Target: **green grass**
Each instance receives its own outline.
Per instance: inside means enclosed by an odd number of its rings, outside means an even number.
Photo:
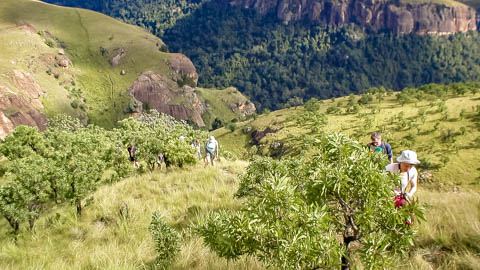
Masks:
[[[151,269],[155,258],[154,244],[148,229],[153,211],[159,211],[165,218],[169,225],[182,233],[181,252],[170,269],[266,269],[257,261],[248,257],[242,257],[239,261],[228,262],[209,250],[192,230],[193,226],[204,219],[206,212],[220,208],[237,209],[241,202],[233,198],[233,194],[238,187],[238,175],[244,171],[247,161],[221,161],[216,168],[204,168],[201,164],[183,169],[173,169],[168,171],[148,173],[125,179],[118,183],[104,186],[94,193],[89,203],[84,209],[84,215],[80,217],[76,216],[74,207],[67,204],[60,205],[39,219],[34,233],[22,229],[16,245],[11,237],[6,234],[9,228],[4,219],[0,219],[0,269]],[[480,262],[478,255],[480,251],[480,219],[480,197],[478,192],[460,188],[457,192],[449,188],[428,189],[421,186],[417,196],[426,207],[426,222],[419,223],[416,243],[408,258],[397,261],[397,269],[478,269]],[[120,215],[120,209],[128,207],[128,217]]]
[[[243,258],[236,262],[229,262],[219,258],[202,244],[202,240],[192,233],[192,225],[199,221],[208,211],[221,208],[235,209],[239,203],[232,197],[238,182],[237,175],[241,173],[247,164],[243,161],[229,162],[225,161],[219,163],[216,168],[204,168],[201,164],[189,168],[150,173],[126,179],[116,184],[103,186],[93,196],[82,217],[76,217],[74,206],[62,205],[40,218],[34,234],[23,230],[16,245],[6,234],[9,228],[4,220],[0,220],[0,269],[150,269],[156,256],[152,238],[147,229],[154,211],[159,211],[171,226],[182,232],[183,238],[181,251],[172,269],[261,269],[260,264],[249,258]],[[119,214],[121,207],[128,207],[128,217],[123,217]]]
[[[54,114],[60,112],[73,112],[65,104],[72,103],[66,97],[65,90],[59,84],[64,77],[74,77],[78,87],[82,89],[84,96],[87,100],[88,114],[91,121],[102,126],[111,127],[116,121],[125,117],[124,110],[127,106],[129,99],[126,90],[131,84],[143,71],[150,70],[163,74],[168,74],[169,68],[166,59],[170,55],[159,51],[157,44],[164,44],[161,40],[138,27],[125,24],[107,16],[87,10],[60,7],[36,1],[20,0],[5,0],[0,3],[0,37],[3,41],[0,46],[0,56],[7,61],[3,61],[0,65],[0,72],[7,72],[14,68],[29,71],[34,69],[26,64],[32,58],[37,66],[33,76],[43,88],[49,89],[49,97],[44,100],[47,114]],[[39,64],[38,57],[45,53],[57,54],[59,48],[51,48],[46,45],[44,39],[39,35],[16,29],[13,27],[25,24],[30,24],[38,31],[48,31],[67,46],[65,50],[72,61],[74,66],[67,71],[57,80],[45,73],[47,66]],[[127,49],[127,54],[116,67],[111,67],[108,61],[114,55],[113,51],[119,48]],[[107,49],[107,54],[103,57],[100,52],[100,47]],[[9,60],[15,60],[19,64],[12,66]],[[126,70],[126,76],[120,76],[120,70]]]
[[[204,119],[208,122],[207,126],[210,125],[217,118],[221,119],[224,122],[229,122],[233,119],[238,119],[240,118],[239,114],[233,111],[230,106],[240,102],[244,102],[246,99],[235,87],[230,87],[222,90],[199,88],[198,87],[198,91],[202,100],[207,103],[210,109],[210,115]]]
[[[432,107],[429,100],[413,104],[399,105],[393,96],[387,98],[380,103],[375,102],[371,104],[380,108],[380,112],[375,113],[367,106],[362,107],[359,114],[328,115],[328,124],[323,128],[325,132],[338,131],[350,134],[361,133],[360,142],[369,143],[369,133],[380,130],[383,125],[387,128],[383,138],[392,145],[395,158],[403,150],[408,149],[415,150],[421,159],[427,158],[433,162],[440,163],[441,156],[449,156],[450,160],[445,167],[433,171],[436,182],[452,185],[465,185],[480,188],[480,155],[478,155],[478,144],[473,141],[480,136],[479,118],[474,110],[474,106],[480,105],[480,97],[469,95],[458,97],[451,96],[446,102],[448,117],[447,121],[441,120],[441,113],[437,113],[437,106]],[[297,138],[301,137],[310,133],[307,129],[300,127],[289,118],[293,116],[304,112],[303,107],[296,107],[272,112],[267,115],[259,115],[257,119],[238,123],[238,128],[233,132],[225,128],[214,131],[222,147],[241,156],[245,154],[246,150],[237,150],[243,147],[248,148],[250,140],[249,134],[243,134],[242,127],[250,126],[254,130],[263,130],[268,127],[280,130],[276,133],[270,133],[261,140],[263,154],[268,154],[270,145],[274,142],[283,142],[288,150],[294,150],[299,147]],[[403,118],[410,122],[415,121],[418,126],[409,130],[399,129],[398,125],[393,123],[389,120],[401,113],[405,114]],[[339,102],[343,103],[342,111],[346,109],[348,97],[336,98],[334,103],[326,99],[320,106],[320,111],[325,112],[329,106],[335,106]],[[445,143],[441,141],[441,133],[446,131],[451,128],[456,135],[454,143]],[[420,109],[426,110],[426,121],[424,125],[416,116]],[[410,133],[416,135],[416,141],[407,146],[405,138]],[[459,113],[463,109],[467,110],[464,118],[460,120]],[[465,135],[460,134],[460,127],[465,127]],[[436,131],[434,129],[436,123],[440,123]]]
[[[37,1],[23,0],[5,0],[0,2],[0,60],[0,73],[7,74],[15,69],[30,72],[37,83],[48,92],[42,100],[45,107],[43,111],[48,117],[60,113],[66,113],[75,117],[84,118],[85,112],[71,107],[72,99],[65,87],[81,89],[82,95],[86,100],[86,108],[90,122],[108,128],[113,127],[116,122],[128,116],[125,112],[131,98],[127,92],[128,88],[139,75],[146,71],[151,71],[164,75],[173,91],[180,90],[174,78],[174,73],[170,68],[168,62],[170,54],[159,51],[163,41],[139,27],[126,24],[107,16],[88,10],[56,6]],[[212,105],[208,114],[211,118],[206,120],[210,125],[216,116],[229,121],[238,116],[228,108],[229,102],[246,99],[237,91],[229,88],[219,91],[212,89],[199,89],[202,101],[206,101]],[[73,63],[73,67],[66,69],[48,64],[41,60],[46,55],[58,56],[59,46],[49,47],[46,43],[56,38],[66,46],[65,51]],[[121,47],[128,52],[118,66],[112,67],[109,62]],[[0,76],[0,84],[20,93],[22,89],[15,89],[8,76]],[[20,30],[17,26],[27,24],[32,26],[43,35]],[[171,104],[185,104],[191,107],[180,94]],[[54,38],[50,38],[46,32],[53,34]],[[75,87],[70,84],[71,80],[75,81]],[[126,71],[125,76],[120,74],[122,70]],[[219,102],[220,98],[226,102]],[[103,56],[100,49],[104,50]],[[52,74],[47,74],[48,69]]]

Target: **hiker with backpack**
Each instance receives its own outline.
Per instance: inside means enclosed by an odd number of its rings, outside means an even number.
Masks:
[[[161,153],[157,155],[157,165],[160,170],[162,170],[162,164],[164,161],[164,155]]]
[[[135,153],[137,150],[136,146],[133,144],[129,144],[129,145],[127,149],[129,156],[130,160],[135,168],[138,168],[138,161],[135,155]]]
[[[206,141],[205,149],[206,148],[205,166],[209,166],[208,165],[210,162],[212,166],[215,166],[215,159],[218,158],[219,150],[219,145],[213,135]]]
[[[373,151],[377,152],[381,152],[387,155],[388,159],[392,164],[393,162],[393,154],[392,149],[389,143],[383,141],[380,133],[378,132],[373,132],[371,135],[371,142],[367,144],[367,147]]]

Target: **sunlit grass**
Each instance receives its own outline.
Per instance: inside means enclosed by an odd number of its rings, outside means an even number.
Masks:
[[[192,225],[208,211],[220,208],[237,208],[239,203],[232,197],[237,185],[237,174],[241,174],[247,163],[243,161],[229,162],[219,162],[216,168],[205,168],[200,164],[194,167],[170,170],[165,172],[155,172],[129,178],[113,185],[104,186],[97,191],[85,209],[83,216],[77,217],[73,206],[62,206],[53,210],[39,220],[34,233],[22,230],[17,243],[10,237],[6,235],[9,229],[5,221],[0,221],[0,269],[148,269],[152,264],[156,256],[152,239],[148,229],[153,211],[159,211],[171,226],[182,232],[184,236],[180,255],[174,265],[173,269],[228,269],[232,266],[236,269],[258,269],[260,264],[249,258],[244,258],[236,262],[229,262],[219,258],[202,244],[200,239],[192,233]]]

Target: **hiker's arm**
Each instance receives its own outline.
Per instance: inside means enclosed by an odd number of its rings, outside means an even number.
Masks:
[[[415,180],[411,182],[411,187],[410,192],[407,193],[408,198],[409,197],[412,197],[416,191],[417,189],[417,183],[416,178]]]
[[[216,146],[217,148],[216,155],[217,159],[219,155],[219,149],[220,151],[219,146],[219,145],[217,142]]]
[[[390,163],[393,163],[393,153],[390,145],[388,143],[386,146],[386,150]]]

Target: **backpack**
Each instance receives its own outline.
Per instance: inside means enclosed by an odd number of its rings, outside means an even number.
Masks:
[[[214,141],[208,140],[206,146],[207,151],[211,152],[215,151],[216,147],[214,146],[216,146],[216,142]]]

